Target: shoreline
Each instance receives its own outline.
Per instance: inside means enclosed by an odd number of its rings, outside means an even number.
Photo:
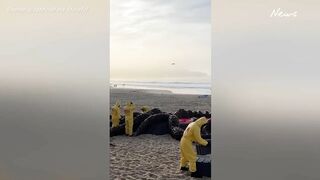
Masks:
[[[143,93],[158,94],[176,94],[169,90],[152,89],[143,89],[127,88],[118,88],[110,87],[110,92],[111,90],[115,91],[119,90],[122,91],[126,91],[126,90],[135,92],[136,91],[141,91]]]
[[[166,90],[170,91],[175,94],[179,94],[206,95],[211,95],[211,83],[207,83],[183,82],[142,82],[136,81],[138,82],[132,81],[134,82],[114,82],[110,84],[110,88],[119,88],[124,89],[122,88],[129,89],[145,89],[158,91],[159,90]]]

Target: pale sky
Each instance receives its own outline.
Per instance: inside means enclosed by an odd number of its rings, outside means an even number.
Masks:
[[[1,0],[0,7],[0,32],[1,36],[0,45],[1,48],[0,55],[1,66],[0,79],[9,83],[15,82],[19,84],[26,82],[39,84],[39,81],[45,82],[60,82],[68,79],[85,81],[88,77],[88,73],[95,74],[98,72],[97,65],[92,62],[99,61],[101,67],[106,67],[106,49],[106,44],[107,40],[106,33],[106,6],[104,1],[93,1],[84,2],[76,0],[72,0],[66,1],[62,0],[52,1],[47,1],[32,0],[28,1],[18,0],[14,1],[8,0]],[[84,8],[88,10],[81,12],[63,11],[50,11],[55,8]],[[98,79],[105,78],[106,71],[99,71],[100,75],[95,77]],[[32,12],[38,8],[43,8],[44,12]],[[26,9],[25,11],[13,11],[17,8]],[[89,83],[97,80],[90,79]],[[101,59],[105,59],[102,63]]]
[[[211,73],[211,22],[210,17],[211,11],[210,0],[111,0],[110,29],[110,57],[111,79],[140,80],[148,79],[149,80],[194,81],[210,81]],[[174,61],[175,65],[171,65]]]

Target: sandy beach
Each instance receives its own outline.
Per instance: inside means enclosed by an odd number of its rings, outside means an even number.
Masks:
[[[121,105],[124,105],[126,101],[132,100],[136,105],[137,109],[142,108],[140,107],[146,105],[152,108],[158,108],[165,112],[174,112],[180,109],[190,110],[195,111],[201,110],[203,112],[207,111],[211,112],[211,96],[204,97],[197,95],[174,94],[169,91],[159,90],[144,90],[130,89],[126,89],[110,88],[110,102],[112,106],[117,100],[121,100]]]
[[[191,179],[189,172],[184,172],[179,170],[179,141],[175,140],[169,135],[163,135],[159,136],[153,135],[146,134],[135,137],[119,136],[110,137],[111,146],[110,147],[110,178],[113,179],[125,180],[130,179],[143,179],[147,180],[156,179],[161,179],[165,180],[170,179]],[[146,105],[152,108],[158,108],[166,112],[174,112],[181,108],[188,110],[193,110],[210,111],[210,105],[211,97],[200,97],[196,95],[185,95],[173,94],[167,91],[142,90],[126,89],[111,89],[111,104],[115,103],[116,100],[121,100],[122,105],[128,100],[132,100],[139,109],[142,105]],[[205,177],[202,179],[211,179]]]

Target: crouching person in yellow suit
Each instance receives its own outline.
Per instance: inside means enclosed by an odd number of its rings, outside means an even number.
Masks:
[[[134,122],[133,117],[133,113],[135,109],[135,105],[131,102],[127,102],[126,106],[124,107],[125,119],[125,134],[131,136],[132,136],[133,132],[133,124]]]
[[[119,126],[121,114],[119,113],[121,113],[120,108],[120,104],[117,100],[116,104],[112,107],[112,113],[111,111],[112,119],[112,129],[113,127],[117,127]]]
[[[142,106],[140,110],[144,113],[145,113],[149,111],[149,107],[147,106],[143,106],[143,108]]]
[[[180,169],[183,170],[188,170],[187,166],[188,166],[189,163],[189,170],[191,173],[191,177],[195,177],[199,176],[196,171],[197,171],[196,166],[197,153],[193,150],[192,143],[195,142],[205,146],[209,143],[201,137],[201,126],[207,123],[208,121],[205,117],[201,117],[194,122],[190,123],[185,130],[181,139],[180,144]]]

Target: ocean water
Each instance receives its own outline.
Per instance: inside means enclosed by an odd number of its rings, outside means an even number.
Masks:
[[[171,93],[180,94],[184,94],[205,95],[211,95],[211,83],[207,83],[181,82],[169,82],[149,81],[111,81],[110,84],[112,88],[120,88],[137,89],[141,89],[162,90],[167,90],[173,92]]]

